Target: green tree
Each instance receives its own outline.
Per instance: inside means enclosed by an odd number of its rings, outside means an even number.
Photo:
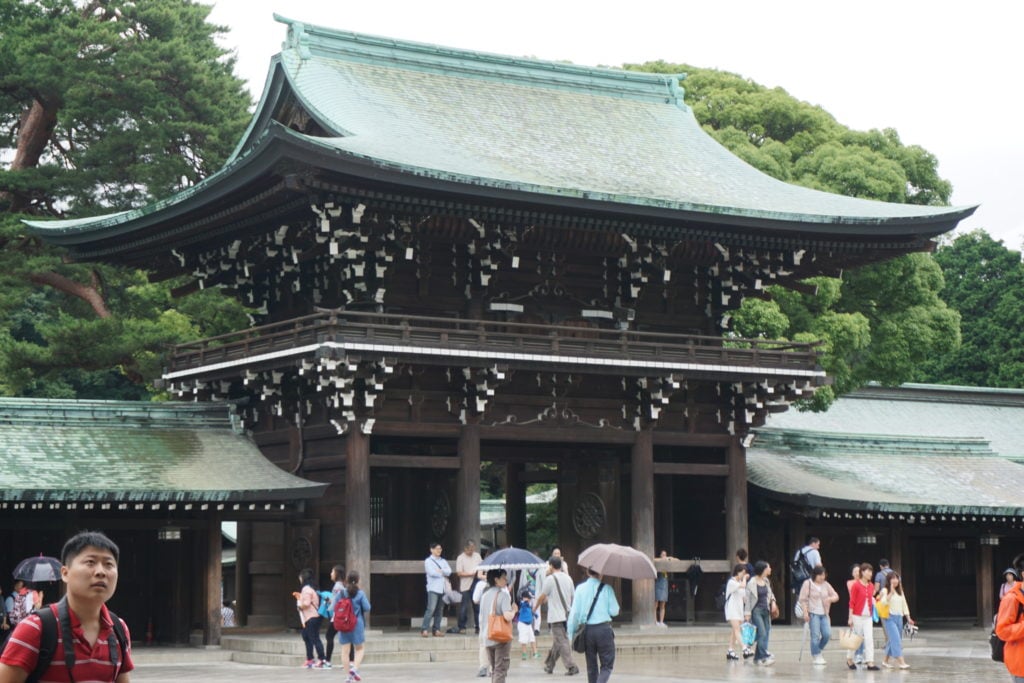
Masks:
[[[658,61],[624,67],[628,69],[685,75],[685,100],[700,123],[719,142],[756,168],[781,180],[845,195],[893,202],[938,205],[947,204],[953,188],[938,175],[936,158],[921,147],[903,145],[894,129],[855,131],[843,126],[821,108],[795,99],[780,88],[769,89],[739,75]],[[805,408],[824,409],[838,396],[871,380],[892,386],[913,379],[930,359],[952,353],[960,346],[959,315],[938,296],[943,286],[942,272],[929,255],[916,254],[845,272],[842,279],[812,278],[806,282],[816,287],[815,295],[771,287],[772,301],[747,299],[733,317],[734,331],[743,336],[824,342],[822,364],[836,383],[818,392]]]
[[[917,377],[919,381],[949,384],[1012,388],[1024,388],[1024,268],[1020,252],[1009,249],[982,230],[961,235],[939,247],[934,259],[942,269],[946,285],[940,296],[962,315],[963,345],[947,354],[934,356],[922,364]]]
[[[137,397],[146,393],[138,384],[155,376],[165,345],[241,323],[241,309],[209,292],[173,309],[167,285],[149,284],[139,272],[105,266],[67,263],[61,252],[25,235],[19,219],[25,216],[86,216],[136,207],[192,185],[221,166],[246,125],[250,100],[241,81],[233,75],[233,60],[214,40],[223,29],[206,22],[210,7],[186,0],[0,0],[0,205],[0,370],[4,392],[51,396],[91,395]]]

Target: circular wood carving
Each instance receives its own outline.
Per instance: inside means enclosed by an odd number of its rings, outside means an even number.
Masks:
[[[448,496],[445,491],[440,491],[436,497],[431,516],[431,528],[435,538],[439,539],[443,537],[447,529],[451,512],[451,504]]]
[[[300,571],[311,566],[313,555],[313,550],[311,542],[307,538],[301,537],[297,537],[292,541],[291,556],[291,560],[294,568]]]
[[[585,539],[593,538],[604,526],[606,522],[606,510],[602,499],[596,493],[585,493],[580,498],[573,511],[572,519],[574,528],[579,536]]]

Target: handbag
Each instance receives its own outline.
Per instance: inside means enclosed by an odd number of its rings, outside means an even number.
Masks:
[[[572,648],[574,652],[581,653],[586,653],[585,635],[587,623],[592,615],[597,601],[604,584],[600,583],[589,611],[584,623],[580,625],[574,636],[572,643]]]
[[[863,637],[849,629],[841,631],[840,642],[841,647],[847,650],[854,651],[859,648],[863,641]]]
[[[744,622],[741,628],[741,638],[744,646],[748,647],[754,644],[757,630],[755,625],[749,622]]]
[[[890,606],[887,602],[883,602],[879,601],[875,603],[875,609],[879,618],[881,619],[885,619],[889,618],[890,614]]]
[[[499,643],[511,642],[513,638],[511,622],[505,619],[504,614],[498,612],[497,610],[500,594],[495,594],[492,613],[488,615],[488,621],[487,638],[492,641]]]

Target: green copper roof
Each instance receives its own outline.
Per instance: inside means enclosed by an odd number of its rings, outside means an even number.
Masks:
[[[891,512],[936,513],[1018,516],[1024,513],[1024,467],[996,455],[981,438],[904,437],[875,434],[848,434],[762,428],[747,454],[748,482],[777,497],[810,507]]]
[[[1024,443],[1021,439],[1020,425],[1024,424],[1024,391],[1018,390],[915,384],[891,388],[872,385],[841,396],[826,413],[801,412],[793,410],[769,416],[767,427],[786,430],[806,430],[850,434],[868,433],[892,436],[915,435],[946,438],[976,438],[985,440],[994,452],[1004,457],[1024,462]]]
[[[67,401],[0,398],[0,502],[48,501],[71,502],[259,502],[293,500],[320,497],[327,486],[291,475],[267,460],[250,439],[232,427],[228,405],[211,403],[148,403],[101,401]]]
[[[274,130],[273,116],[287,103],[298,103],[326,133],[318,137],[273,133],[293,140],[296,150],[312,144],[328,155],[315,163],[337,166],[355,163],[367,176],[417,184],[429,179],[468,194],[499,190],[528,203],[573,200],[573,207],[593,210],[655,209],[664,217],[776,230],[822,232],[854,236],[932,236],[951,229],[975,208],[928,207],[860,200],[776,181],[734,156],[705,133],[683,102],[676,77],[513,58],[375,37],[307,25],[277,17],[289,26],[287,41],[272,65],[266,89],[251,125],[226,168],[202,184],[146,210],[82,221],[29,221],[29,226],[37,232],[70,243],[92,239],[91,234],[113,227],[124,233],[153,212],[168,213],[177,204],[213,203],[224,178],[244,167],[237,162],[260,151],[260,140]]]

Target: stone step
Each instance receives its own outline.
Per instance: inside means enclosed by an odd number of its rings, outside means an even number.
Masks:
[[[370,630],[367,634],[366,663],[408,663],[441,661],[474,663],[478,661],[478,638],[474,635],[448,635],[443,638],[421,638],[414,632]],[[641,630],[631,627],[616,628],[616,651],[623,656],[691,655],[696,656],[717,656],[726,648],[729,637],[728,627],[714,626],[654,628]],[[237,662],[299,668],[305,660],[305,647],[298,632],[279,632],[270,634],[252,634],[224,635],[221,647]],[[806,652],[803,630],[797,627],[777,626],[772,629],[770,648],[775,653],[795,654],[802,648]],[[538,650],[544,653],[550,648],[551,638],[543,631],[538,640]],[[341,667],[343,646],[335,644],[333,663]],[[919,648],[926,643],[919,637],[913,644]],[[513,654],[518,653],[519,644],[513,641]],[[876,643],[882,643],[880,631],[876,631]],[[838,638],[838,628],[833,628],[834,637]]]

